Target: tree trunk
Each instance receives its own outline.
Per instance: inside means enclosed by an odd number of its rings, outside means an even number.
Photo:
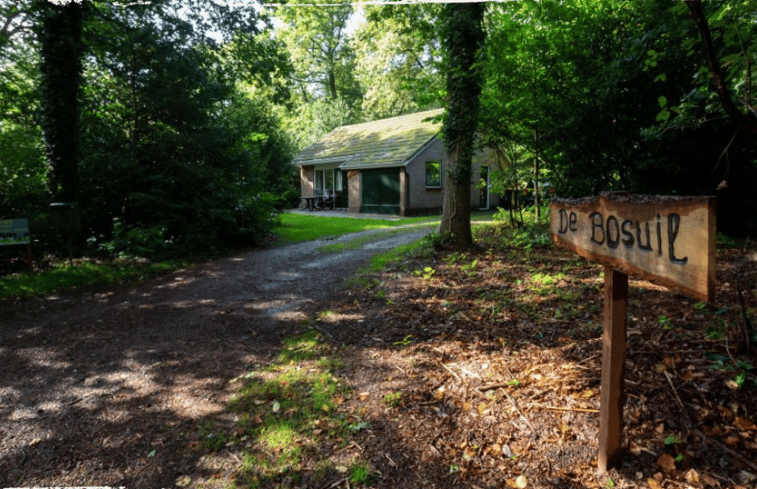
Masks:
[[[42,124],[44,133],[47,155],[51,165],[50,181],[53,198],[59,201],[74,202],[78,201],[78,166],[77,153],[79,110],[78,97],[82,74],[82,62],[83,46],[81,38],[82,18],[84,5],[73,2],[59,7],[47,1],[38,0],[36,7],[39,8],[41,20],[37,26],[37,32],[41,48]]]
[[[534,181],[534,196],[535,214],[535,218],[537,222],[539,221],[541,216],[540,211],[540,203],[539,174],[539,152],[538,129],[534,129],[535,152],[533,173]]]
[[[470,220],[470,209],[471,187],[470,180],[471,162],[469,158],[467,162],[462,160],[457,146],[447,151],[447,167],[443,174],[443,186],[444,190],[443,211],[440,229],[440,235],[449,237],[455,246],[459,248],[470,248],[473,242]]]
[[[336,78],[335,73],[333,70],[329,70],[328,75],[328,79],[330,95],[332,100],[336,100],[338,96],[336,84]]]
[[[447,168],[443,168],[444,180],[443,184],[444,200],[440,234],[450,239],[454,246],[461,248],[471,247],[473,243],[470,221],[470,206],[472,178],[472,161],[482,82],[481,73],[476,67],[480,50],[483,46],[485,38],[482,22],[486,5],[479,3],[445,4],[442,14],[447,77],[448,106],[443,128],[445,148],[447,156]]]

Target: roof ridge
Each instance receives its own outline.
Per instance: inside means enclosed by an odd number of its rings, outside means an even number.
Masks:
[[[369,125],[377,123],[387,123],[391,121],[396,121],[399,119],[408,119],[413,118],[416,116],[438,112],[443,112],[444,110],[442,107],[437,109],[433,109],[401,115],[383,119],[376,119],[372,121],[368,121],[364,122],[339,126],[332,131],[344,128],[355,128],[359,126],[365,125]]]

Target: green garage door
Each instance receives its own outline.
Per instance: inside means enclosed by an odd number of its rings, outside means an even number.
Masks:
[[[361,178],[362,194],[361,213],[400,214],[400,180],[399,169],[393,169],[367,170],[362,171]]]

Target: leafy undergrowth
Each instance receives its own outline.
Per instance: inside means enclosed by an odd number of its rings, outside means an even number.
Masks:
[[[754,400],[757,393],[757,338],[753,329],[757,316],[757,253],[739,248],[721,249],[718,258],[716,303],[703,304],[647,282],[631,280],[626,373],[625,441],[628,447],[619,467],[602,476],[596,473],[602,322],[602,268],[549,245],[544,228],[515,232],[492,226],[479,228],[478,249],[468,252],[439,248],[433,255],[414,253],[351,289],[328,307],[335,312],[322,320],[322,327],[336,343],[347,342],[345,380],[361,394],[348,396],[340,407],[345,412],[362,411],[362,419],[372,425],[354,440],[378,476],[375,487],[510,487],[565,488],[605,487],[662,488],[757,488],[757,414]]]

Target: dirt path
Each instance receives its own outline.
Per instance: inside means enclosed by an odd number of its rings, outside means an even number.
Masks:
[[[123,290],[74,296],[56,295],[15,303],[0,301],[0,486],[87,486],[168,487],[196,461],[181,448],[182,431],[221,414],[230,394],[228,380],[263,363],[279,350],[281,339],[320,304],[338,294],[344,280],[373,255],[423,237],[430,230],[429,226],[409,228],[399,235],[375,231],[251,252],[215,261]],[[322,245],[348,241],[369,234],[377,237],[359,249],[330,253],[319,251]]]

